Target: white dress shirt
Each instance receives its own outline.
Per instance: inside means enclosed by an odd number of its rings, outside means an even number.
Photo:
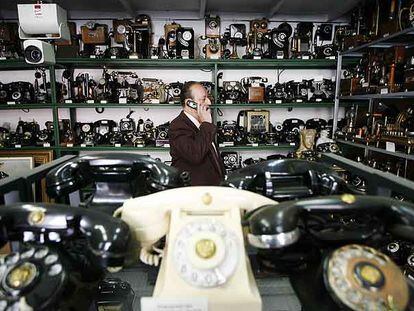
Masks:
[[[188,113],[189,112],[184,111],[185,115],[190,119],[197,128],[200,128],[200,123],[195,117]],[[212,143],[213,147],[217,154],[218,154],[216,147],[213,141]]]

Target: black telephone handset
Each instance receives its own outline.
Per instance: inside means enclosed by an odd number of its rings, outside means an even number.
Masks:
[[[0,207],[0,246],[4,246],[7,241],[21,242],[18,249],[4,256],[0,261],[1,280],[0,285],[0,300],[6,303],[5,309],[10,306],[14,310],[23,310],[23,303],[31,307],[27,310],[57,310],[60,303],[71,295],[75,293],[75,288],[85,281],[91,286],[89,282],[98,280],[102,275],[105,269],[109,267],[122,267],[127,254],[130,234],[128,225],[119,219],[95,211],[55,204],[35,204],[23,203]],[[82,303],[75,299],[80,310]]]
[[[293,286],[305,310],[336,310],[341,309],[362,310],[361,306],[385,305],[384,309],[405,310],[409,300],[410,287],[407,279],[413,279],[414,275],[414,248],[414,204],[384,197],[370,196],[356,196],[349,194],[338,196],[331,196],[284,202],[280,204],[263,206],[245,215],[244,224],[249,227],[248,239],[251,244],[260,249],[259,261],[272,262],[272,270],[281,267],[301,267],[301,269],[292,269],[288,271]],[[410,244],[400,268],[391,259],[398,245]],[[382,250],[391,257],[383,255]],[[311,253],[316,254],[312,258]]]
[[[53,198],[61,198],[73,192],[81,189],[92,183],[95,183],[96,188],[89,206],[99,208],[111,214],[117,207],[121,206],[126,199],[159,191],[189,185],[189,175],[185,172],[181,173],[176,169],[156,160],[144,155],[124,153],[110,153],[106,154],[101,154],[81,156],[63,164],[59,167],[50,171],[46,177],[47,193]]]
[[[271,160],[263,162],[240,169],[229,174],[223,185],[235,188],[252,191],[261,194],[277,201],[301,198],[320,195],[330,195],[351,192],[346,183],[337,173],[327,166],[319,163],[293,159],[283,159],[281,160]]]

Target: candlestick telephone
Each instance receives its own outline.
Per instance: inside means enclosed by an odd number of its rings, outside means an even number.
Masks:
[[[293,159],[285,159],[281,160],[270,160],[246,167],[230,173],[221,185],[251,191],[261,194],[277,201],[295,199],[320,195],[328,195],[349,192],[354,192],[338,174],[327,166],[319,163]]]
[[[65,199],[66,196],[75,191],[80,190],[91,184],[95,187],[93,193],[82,203],[87,207],[92,207],[110,214],[126,200],[130,198],[172,188],[189,185],[189,177],[187,173],[179,173],[175,168],[171,167],[144,155],[123,153],[109,153],[107,154],[101,154],[81,156],[74,159],[49,172],[46,178],[47,190],[48,194],[53,198]]]
[[[19,242],[17,248],[14,243],[13,252],[0,256],[0,305],[2,310],[64,310],[64,305],[69,306],[71,300],[75,300],[77,310],[87,307],[90,302],[86,295],[80,295],[75,289],[82,286],[90,290],[94,283],[101,278],[108,267],[122,267],[127,252],[130,235],[128,226],[122,221],[100,212],[64,205],[40,203],[22,203],[0,207],[0,248],[8,242]]]
[[[227,187],[189,187],[173,189],[126,201],[122,207],[115,211],[114,216],[122,218],[130,227],[132,234],[132,247],[136,252],[134,257],[149,265],[159,265],[162,256],[160,269],[154,290],[153,297],[161,298],[172,297],[176,298],[207,297],[210,311],[224,311],[230,308],[244,311],[261,310],[261,300],[245,249],[241,221],[241,212],[252,210],[266,204],[276,204],[276,202],[263,196],[246,191],[228,188]],[[165,249],[161,250],[158,243],[166,235]]]
[[[365,196],[356,196],[349,194],[338,196],[330,196],[286,202],[276,205],[267,205],[247,213],[243,222],[248,228],[248,241],[259,249],[258,259],[266,268],[289,274],[293,286],[305,310],[406,310],[413,289],[414,261],[414,204],[383,197]],[[393,260],[399,248],[402,259],[399,268]]]

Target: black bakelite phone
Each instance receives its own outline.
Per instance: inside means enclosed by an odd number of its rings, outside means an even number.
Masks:
[[[59,310],[62,305],[75,300],[78,310],[89,303],[85,295],[78,296],[76,289],[80,287],[91,288],[95,282],[102,278],[107,268],[119,268],[123,266],[128,252],[130,233],[128,225],[121,220],[99,212],[82,208],[56,204],[38,203],[22,203],[0,207],[0,248],[8,242],[13,242],[11,252],[2,256],[0,260],[0,301],[7,306],[3,309],[23,310],[25,306],[32,310]]]
[[[81,156],[67,162],[49,172],[46,178],[47,192],[50,197],[65,200],[67,195],[91,185],[95,188],[90,195],[83,203],[86,207],[93,207],[99,210],[110,214],[127,199],[168,189],[189,185],[189,175],[185,172],[180,173],[178,170],[161,162],[144,155],[125,153],[110,153],[106,154],[101,154]]]
[[[407,306],[412,304],[413,280],[414,274],[414,204],[379,196],[357,196],[350,194],[335,195],[283,202],[276,205],[266,205],[247,213],[243,221],[249,232],[247,237],[250,244],[259,249],[258,260],[267,269],[287,273],[290,277],[292,285],[300,300],[304,310],[359,310],[376,308],[381,309],[406,310]]]
[[[271,160],[252,165],[229,173],[222,185],[240,189],[247,190],[258,193],[277,201],[281,201],[323,195],[330,195],[344,193],[355,193],[338,174],[326,165],[319,163],[302,160],[292,159],[282,159],[280,160]]]

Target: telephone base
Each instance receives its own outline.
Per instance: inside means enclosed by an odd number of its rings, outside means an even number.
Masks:
[[[230,294],[224,295],[218,291],[222,290],[218,287],[216,294],[212,293],[207,289],[195,289],[190,292],[181,290],[177,288],[165,288],[166,270],[166,264],[161,264],[153,294],[153,298],[182,298],[207,297],[208,298],[208,311],[227,311],[231,310],[244,311],[262,311],[262,302],[248,257],[246,256],[245,258],[250,292],[245,291],[242,295]]]

